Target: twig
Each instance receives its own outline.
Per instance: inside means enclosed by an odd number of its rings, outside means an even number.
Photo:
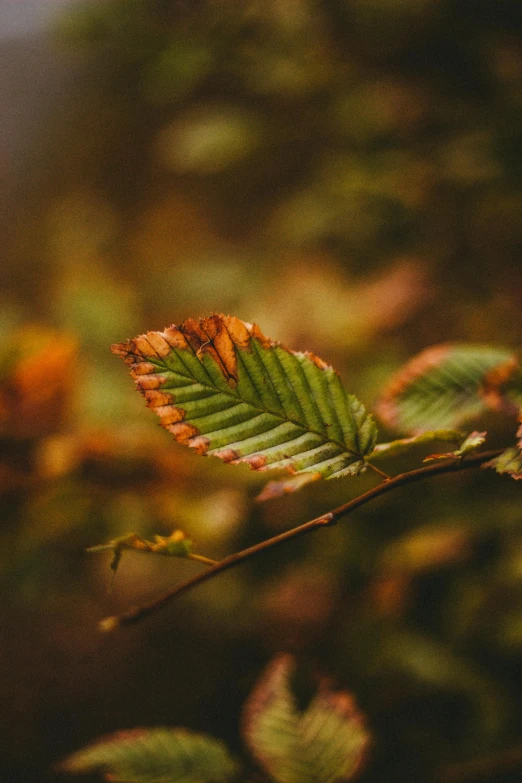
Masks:
[[[373,464],[369,462],[366,462],[367,466],[383,479],[385,481],[389,481],[392,477]]]
[[[332,511],[248,548],[228,556],[212,565],[204,571],[163,594],[148,604],[130,610],[122,615],[105,618],[100,624],[100,630],[110,631],[119,626],[134,624],[153,613],[173,598],[189,590],[197,585],[258,555],[267,550],[321,528],[335,524],[339,518],[370,502],[374,499],[401,486],[434,476],[479,467],[484,463],[498,456],[503,450],[497,450],[479,453],[462,459],[453,459],[400,474],[384,482],[342,505]]]

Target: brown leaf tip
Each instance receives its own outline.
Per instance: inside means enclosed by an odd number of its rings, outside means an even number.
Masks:
[[[184,445],[190,445],[190,440],[199,434],[199,432],[195,426],[184,422],[179,423],[165,424],[165,428],[172,434],[178,442]]]
[[[248,464],[252,470],[262,470],[267,464],[267,460],[265,456],[261,454],[253,454],[246,457],[241,457],[237,451],[233,449],[225,449],[211,453],[213,454],[211,455],[217,457],[226,463],[238,465],[241,464]]]
[[[312,353],[307,351],[303,354],[313,362],[315,366],[322,370],[330,369],[332,367],[323,360]]]
[[[174,398],[172,394],[153,389],[151,390],[143,390],[142,393],[147,402],[147,406],[153,409],[173,404]]]
[[[110,349],[112,353],[118,356],[126,357],[129,352],[129,343],[127,342],[125,343],[118,343],[110,345]]]
[[[198,323],[195,319],[187,319],[179,328],[199,358],[206,354],[212,357],[227,380],[232,384],[237,383],[237,359],[234,341],[228,329],[225,316],[215,314],[209,317],[201,319]],[[240,329],[237,324],[238,319],[233,319],[234,332],[240,333]],[[230,324],[232,319],[228,318]]]
[[[277,344],[276,342],[266,337],[263,333],[258,325],[254,323],[249,329],[250,334],[260,342],[263,348],[270,348]]]
[[[210,442],[208,438],[202,435],[199,435],[192,437],[188,444],[189,448],[193,449],[196,453],[203,456],[207,454],[209,447]]]
[[[226,463],[233,463],[239,460],[240,456],[238,452],[232,449],[225,449],[220,451],[214,452],[213,455],[221,460]]]
[[[238,460],[238,463],[245,463],[249,465],[252,470],[260,470],[264,468],[267,464],[267,459],[265,455],[259,454],[254,454],[247,457],[242,458]]]
[[[248,348],[252,332],[252,326],[233,316],[219,316],[223,321],[234,344],[243,350]]]

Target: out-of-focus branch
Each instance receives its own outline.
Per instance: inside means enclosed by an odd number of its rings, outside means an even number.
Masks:
[[[152,614],[173,598],[191,589],[197,585],[258,555],[281,544],[312,532],[318,529],[335,524],[339,519],[378,497],[402,486],[435,476],[479,467],[500,454],[500,450],[479,453],[469,457],[452,459],[435,465],[430,465],[406,472],[389,479],[385,479],[382,483],[331,511],[312,520],[222,559],[202,572],[168,591],[149,603],[119,615],[106,618],[100,623],[100,629],[107,632],[121,626],[133,624]]]

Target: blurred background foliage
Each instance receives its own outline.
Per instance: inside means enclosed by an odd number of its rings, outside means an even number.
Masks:
[[[492,474],[455,476],[404,489],[357,512],[346,522],[213,581],[141,625],[104,638],[94,630],[98,619],[154,595],[198,568],[194,563],[125,555],[110,597],[108,562],[83,548],[130,531],[147,536],[183,527],[204,554],[216,558],[328,510],[371,485],[372,477],[339,480],[261,505],[252,502],[261,481],[251,473],[187,455],[146,411],[108,345],[137,333],[215,311],[235,314],[296,349],[310,349],[339,369],[347,387],[370,406],[392,371],[417,350],[440,341],[458,339],[517,346],[521,344],[522,264],[522,6],[513,0],[107,0],[66,4],[51,30],[53,57],[38,58],[37,35],[0,40],[0,53],[16,88],[4,95],[5,108],[21,97],[38,107],[8,155],[1,220],[0,407],[1,572],[2,766],[5,781],[55,781],[51,763],[102,733],[137,725],[184,725],[220,736],[237,748],[238,709],[268,657],[288,649],[353,690],[375,734],[373,760],[362,781],[444,781],[443,766],[521,743],[522,539],[519,492],[516,482]],[[514,430],[491,415],[486,421],[493,447]],[[519,782],[519,771],[468,778]],[[393,471],[418,464],[411,458],[399,460]]]

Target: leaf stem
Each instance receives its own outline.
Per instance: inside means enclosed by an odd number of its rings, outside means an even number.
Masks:
[[[341,517],[385,494],[399,487],[441,474],[455,472],[478,467],[501,454],[502,449],[475,454],[460,460],[451,459],[403,473],[391,478],[331,511],[305,523],[245,549],[230,555],[212,565],[206,570],[171,589],[149,603],[132,609],[122,615],[105,618],[100,624],[100,630],[108,632],[119,626],[131,625],[154,613],[174,597],[191,589],[197,585],[268,550],[321,528],[335,524]]]
[[[389,481],[392,477],[388,474],[373,464],[367,461],[366,463],[368,466],[370,468],[377,474],[382,477],[384,481]]]
[[[208,558],[204,556],[193,553],[186,554],[186,558],[197,561],[209,566],[213,566],[217,564],[218,561]]]
[[[109,543],[91,546],[86,548],[84,552],[95,553],[105,551],[114,551],[115,547],[115,543],[110,542]]]

